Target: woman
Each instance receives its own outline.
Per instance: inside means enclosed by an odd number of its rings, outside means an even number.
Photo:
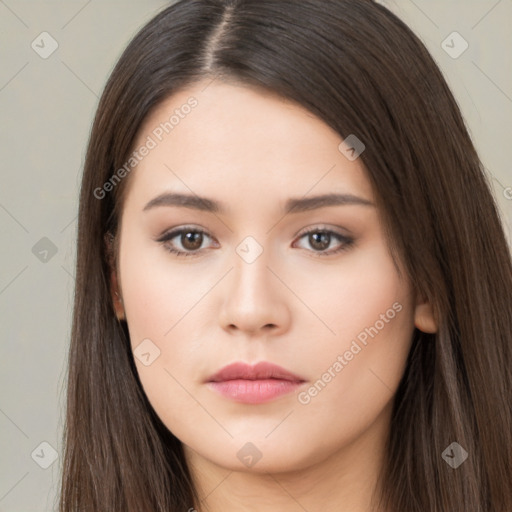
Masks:
[[[512,264],[496,205],[455,100],[424,45],[396,16],[375,2],[355,0],[182,0],[162,11],[131,41],[112,73],[99,104],[88,147],[80,199],[76,291],[70,358],[61,511],[328,510],[395,512],[503,512],[512,510],[512,429],[511,398]]]

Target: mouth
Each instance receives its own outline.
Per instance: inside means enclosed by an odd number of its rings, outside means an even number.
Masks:
[[[205,382],[209,388],[227,398],[239,402],[250,404],[255,404],[267,402],[294,391],[306,381],[302,377],[298,376],[279,366],[266,362],[261,362],[253,366],[240,362],[228,365],[210,377]]]

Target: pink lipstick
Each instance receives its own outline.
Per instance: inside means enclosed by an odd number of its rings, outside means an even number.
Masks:
[[[225,397],[242,403],[255,404],[267,402],[294,391],[306,380],[288,371],[281,367],[268,362],[260,362],[253,366],[238,361],[225,367],[206,380],[207,385],[212,389]]]

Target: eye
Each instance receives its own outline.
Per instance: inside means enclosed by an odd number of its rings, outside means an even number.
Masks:
[[[156,241],[161,242],[166,249],[177,256],[195,256],[204,249],[203,244],[206,238],[211,238],[204,230],[185,226],[170,231],[166,233]],[[174,239],[178,239],[177,240],[173,242]]]
[[[308,244],[313,248],[313,252],[317,253],[316,256],[329,256],[349,249],[354,244],[354,239],[332,230],[320,228],[316,227],[300,235],[299,240],[305,238]],[[333,249],[327,250],[332,244],[333,240],[338,240],[338,246]]]
[[[186,257],[199,255],[204,249],[203,244],[207,238],[214,239],[201,229],[188,226],[184,226],[167,232],[156,240],[164,246],[167,251],[180,257],[182,256]],[[354,244],[354,239],[332,230],[316,227],[300,235],[298,240],[305,239],[312,249],[316,256],[329,256],[349,249]],[[338,240],[338,246],[333,249],[325,250],[332,246],[332,242]],[[218,248],[218,243],[214,242]]]

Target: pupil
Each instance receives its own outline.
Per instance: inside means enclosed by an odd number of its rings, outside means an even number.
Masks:
[[[309,236],[313,239],[312,247],[322,250],[325,249],[329,246],[330,239],[330,235],[327,233],[316,233]]]

